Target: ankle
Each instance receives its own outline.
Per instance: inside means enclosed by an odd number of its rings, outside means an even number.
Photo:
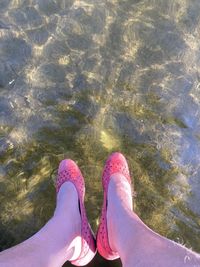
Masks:
[[[117,173],[113,175],[112,174],[108,188],[108,196],[107,219],[108,231],[109,243],[112,250],[118,252],[119,248],[120,240],[119,234],[118,234],[121,230],[124,223],[125,218],[127,217],[129,213],[132,213],[132,198],[131,189],[130,185],[124,176],[118,173]]]
[[[69,216],[68,213],[68,212],[77,214],[79,213],[78,202],[79,201],[77,191],[73,183],[69,182],[65,182],[61,187],[57,195],[57,201],[56,208],[54,214],[54,215],[65,216]]]
[[[33,239],[35,240],[43,246],[44,245],[46,251],[48,251],[48,254],[51,255],[64,254],[66,259],[67,250],[73,252],[68,254],[71,259],[76,254],[80,254],[80,251],[77,252],[77,248],[79,250],[79,245],[78,238],[81,239],[81,218],[79,209],[78,202],[79,201],[77,192],[75,186],[70,182],[66,182],[61,186],[60,190],[57,195],[57,203],[55,211],[53,216],[41,230],[35,235]],[[76,251],[75,253],[74,248],[76,243]]]
[[[108,200],[111,205],[119,210],[120,206],[122,209],[131,210],[133,209],[132,196],[131,186],[130,185],[126,178],[121,174],[120,173],[116,173],[111,176],[110,182],[108,188]]]
[[[63,229],[63,233],[67,231],[71,236],[77,235],[80,235],[81,229],[81,219],[79,207],[79,200],[77,191],[73,183],[69,182],[65,182],[61,187],[60,190],[57,195],[57,203],[55,211],[52,220],[55,221],[56,228],[61,229],[59,230]]]

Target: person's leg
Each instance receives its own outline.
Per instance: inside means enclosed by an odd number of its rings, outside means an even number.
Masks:
[[[172,267],[170,266],[179,267],[200,267],[200,255],[170,240],[159,235],[148,228],[132,210],[132,201],[130,185],[122,174],[113,174],[111,178],[108,189],[108,196],[107,219],[108,233],[110,248],[118,252],[122,261],[123,267],[135,267],[133,266],[142,267]]]
[[[57,204],[54,215],[42,229],[29,239],[14,247],[6,250],[0,253],[0,266],[5,267],[43,267],[59,267],[63,265],[65,261],[75,259],[79,256],[81,248],[76,244],[81,244],[80,240],[81,230],[81,222],[80,213],[78,205],[78,197],[76,189],[71,182],[65,182],[61,187],[57,196]]]

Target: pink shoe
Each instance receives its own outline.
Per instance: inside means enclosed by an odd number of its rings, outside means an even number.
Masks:
[[[75,162],[69,159],[68,159],[61,161],[58,171],[58,175],[56,183],[56,192],[58,193],[60,188],[64,182],[69,181],[73,183],[76,188],[78,194],[79,200],[80,212],[82,224],[81,227],[81,234],[82,246],[81,252],[79,256],[76,260],[71,261],[72,264],[77,266],[81,266],[85,265],[91,261],[95,255],[96,253],[96,248],[94,235],[88,222],[88,221],[84,204],[85,188],[84,179],[79,168],[78,167]]]
[[[126,178],[131,185],[131,180],[130,176],[127,162],[125,158],[121,153],[116,152],[112,154],[111,154],[107,160],[105,165],[104,168],[102,179],[102,183],[104,192],[104,197],[101,215],[99,229],[98,227],[97,238],[97,249],[100,255],[106,259],[111,260],[113,260],[119,258],[117,251],[114,251],[110,248],[109,243],[107,227],[107,221],[106,217],[107,213],[107,197],[108,187],[110,180],[111,175],[115,173],[119,173],[126,177]]]

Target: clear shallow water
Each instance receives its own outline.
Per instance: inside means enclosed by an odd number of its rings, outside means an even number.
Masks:
[[[163,235],[200,252],[200,171],[199,167],[200,157],[200,75],[199,70],[200,30],[200,2],[186,0],[166,1],[162,0],[126,1],[104,1],[26,0],[0,0],[0,189],[0,248],[5,249],[21,241],[35,233],[52,215],[55,205],[55,193],[54,182],[59,161],[64,158],[69,157],[76,160],[85,176],[87,188],[86,199],[88,215],[94,230],[97,228],[102,199],[101,172],[105,160],[110,152],[118,150],[124,153],[128,160],[137,194],[135,209],[147,225]],[[97,257],[95,265],[107,264]],[[106,265],[114,266],[120,264],[111,262]]]

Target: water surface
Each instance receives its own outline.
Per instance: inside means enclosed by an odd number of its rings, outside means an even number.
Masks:
[[[0,250],[14,245],[29,237],[42,227],[51,216],[55,206],[55,190],[54,183],[59,161],[65,158],[72,158],[78,163],[85,177],[87,189],[86,196],[86,204],[91,225],[96,231],[102,202],[101,173],[103,165],[108,155],[113,151],[121,151],[128,159],[137,195],[134,204],[136,211],[146,224],[161,234],[200,252],[200,171],[199,167],[200,159],[200,55],[200,2],[185,0],[123,0],[100,1],[96,0],[0,0],[0,199]],[[94,262],[94,266],[120,266],[119,262],[106,263],[98,256]]]

